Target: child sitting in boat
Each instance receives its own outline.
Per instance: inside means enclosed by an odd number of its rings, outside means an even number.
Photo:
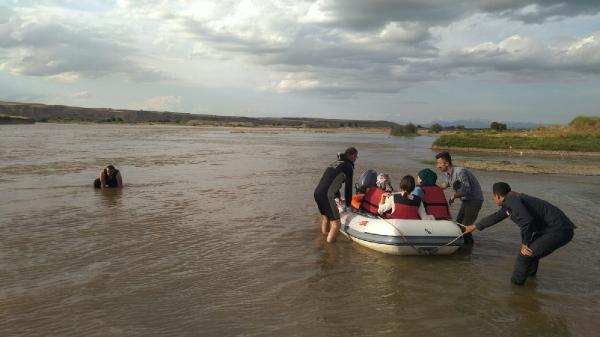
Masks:
[[[447,201],[443,191],[440,187],[436,185],[437,179],[437,174],[429,169],[423,169],[417,173],[416,181],[417,185],[413,191],[412,194],[420,197],[425,208],[427,214],[433,215],[437,219],[451,220],[452,219]]]
[[[435,220],[435,217],[426,213],[424,206],[420,197],[411,194],[415,187],[415,179],[410,175],[406,175],[401,180],[398,193],[383,193],[381,196],[377,212],[384,217],[390,219],[412,219]]]

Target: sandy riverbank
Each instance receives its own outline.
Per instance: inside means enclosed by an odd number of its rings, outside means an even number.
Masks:
[[[535,174],[564,174],[575,175],[596,176],[600,176],[600,167],[596,165],[576,164],[546,163],[516,163],[508,161],[473,160],[472,160],[454,160],[456,165],[479,170],[490,171],[513,172]]]

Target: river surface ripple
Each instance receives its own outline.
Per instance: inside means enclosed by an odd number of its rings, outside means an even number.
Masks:
[[[368,167],[390,173],[395,185],[405,173],[413,174],[432,163],[431,137],[397,138],[381,134],[307,133],[298,131],[266,130],[248,133],[233,129],[157,126],[36,124],[0,127],[0,336],[328,336],[592,336],[600,332],[600,206],[600,178],[473,171],[481,182],[486,198],[482,215],[495,210],[491,196],[491,183],[500,180],[508,181],[516,190],[538,196],[560,206],[579,226],[573,242],[542,261],[537,279],[521,287],[510,286],[509,279],[519,242],[519,229],[508,220],[477,235],[473,252],[446,256],[400,257],[380,254],[340,238],[336,244],[324,244],[312,193],[325,167],[349,144],[359,149],[355,178]],[[121,191],[98,192],[90,186],[101,168],[112,162],[122,171],[126,187]]]

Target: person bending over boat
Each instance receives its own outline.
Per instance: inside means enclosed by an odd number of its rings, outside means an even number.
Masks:
[[[517,256],[511,280],[515,284],[520,285],[524,284],[527,278],[536,275],[540,259],[550,254],[555,250],[567,244],[573,238],[575,225],[560,209],[546,201],[526,194],[514,192],[506,182],[498,182],[493,185],[493,197],[496,204],[501,207],[498,211],[484,218],[477,223],[466,226],[465,233],[471,233],[477,229],[482,230],[492,226],[508,217],[521,228],[521,241],[520,250]]]
[[[121,188],[123,185],[122,177],[119,170],[117,170],[113,165],[109,165],[101,171],[99,177],[94,182],[94,187],[102,189],[107,188],[114,188],[116,187]]]
[[[352,184],[354,167],[354,163],[358,157],[358,153],[357,149],[353,147],[349,147],[342,153],[338,154],[338,159],[328,166],[314,192],[314,197],[320,213],[322,217],[321,222],[321,229],[323,234],[327,234],[327,242],[332,243],[337,236],[341,226],[340,215],[334,198],[339,198],[341,185],[345,183],[345,197],[344,201],[347,208],[351,205],[352,197]]]
[[[448,152],[441,152],[436,155],[436,165],[439,170],[444,173],[446,180],[439,186],[443,189],[452,187],[454,192],[448,201],[451,206],[456,199],[461,199],[461,205],[456,219],[457,223],[466,224],[474,223],[476,220],[483,204],[483,196],[479,182],[471,172],[463,167],[453,166],[451,157]],[[471,233],[464,235],[464,240],[465,244],[473,244],[473,239]]]
[[[416,177],[416,181],[417,185],[411,194],[421,197],[426,213],[432,215],[437,219],[451,220],[451,216],[447,202],[443,191],[440,187],[436,185],[437,179],[437,174],[433,171],[429,169],[424,169],[419,171]]]
[[[415,179],[410,175],[406,175],[401,180],[398,193],[384,193],[381,197],[379,204],[378,213],[384,217],[390,219],[412,219],[416,220],[420,219],[427,220],[435,220],[433,216],[427,214],[420,197],[411,194],[415,187]]]

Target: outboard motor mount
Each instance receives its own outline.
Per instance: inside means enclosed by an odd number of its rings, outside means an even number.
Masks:
[[[378,175],[376,171],[372,169],[369,169],[364,172],[363,172],[358,181],[355,185],[356,193],[357,194],[362,194],[366,193],[368,187],[371,186],[375,186],[377,181],[377,175]]]

